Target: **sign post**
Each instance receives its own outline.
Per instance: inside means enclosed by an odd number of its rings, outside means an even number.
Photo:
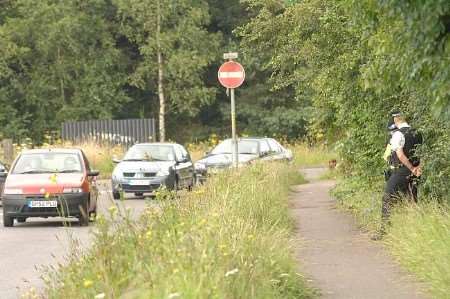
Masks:
[[[231,104],[231,112],[232,134],[232,161],[234,167],[238,167],[238,144],[236,132],[236,124],[235,101],[235,88],[241,86],[244,81],[245,77],[245,72],[243,67],[238,63],[232,60],[238,57],[237,53],[224,53],[224,59],[230,60],[221,65],[218,72],[218,78],[220,83],[225,87],[230,90]]]

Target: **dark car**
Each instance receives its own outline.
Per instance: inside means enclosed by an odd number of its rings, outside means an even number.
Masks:
[[[60,216],[80,218],[80,225],[87,226],[91,216],[96,213],[98,193],[95,178],[100,172],[91,170],[87,159],[81,149],[37,149],[23,152],[16,158],[7,177],[2,195],[3,203],[3,224],[7,227],[13,226],[15,218],[18,222],[25,222],[28,217],[56,217]]]
[[[5,181],[7,176],[8,171],[7,170],[6,165],[0,162],[0,194],[2,193],[4,186]],[[1,197],[0,199],[1,201]]]
[[[288,161],[292,160],[292,153],[279,144],[277,141],[271,138],[250,137],[248,138],[240,138],[238,141],[238,165],[243,166],[248,164],[255,160],[284,160]],[[205,180],[208,174],[212,174],[232,166],[232,139],[226,139],[215,147],[215,148],[204,157],[195,163],[196,176],[198,181],[201,182]]]
[[[171,143],[144,143],[132,146],[121,161],[114,161],[118,163],[112,174],[112,191],[114,199],[120,199],[120,192],[133,193],[137,196],[141,196],[145,193],[151,193],[163,186],[167,187],[170,191],[185,188],[192,189],[195,179],[194,167],[189,154],[182,145]]]

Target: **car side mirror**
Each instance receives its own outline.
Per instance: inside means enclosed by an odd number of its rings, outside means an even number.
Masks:
[[[186,163],[190,161],[189,158],[185,157],[185,158],[180,159],[182,160],[177,161],[177,164],[184,163]]]
[[[206,156],[210,155],[211,152],[209,151],[207,151],[203,154]]]
[[[117,164],[121,162],[121,160],[117,158],[113,158],[112,160],[114,164],[115,162]]]
[[[97,170],[93,170],[89,171],[87,175],[93,177],[95,177],[99,175],[101,173]]]
[[[260,157],[264,157],[269,155],[269,152],[265,151],[266,152],[261,152],[260,155]]]

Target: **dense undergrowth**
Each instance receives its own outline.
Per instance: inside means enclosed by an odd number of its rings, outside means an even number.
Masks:
[[[98,230],[95,234],[92,248],[85,253],[75,249],[68,259],[68,265],[47,273],[47,297],[52,298],[138,298],[310,298],[314,293],[305,286],[303,279],[297,272],[297,264],[293,256],[293,245],[290,235],[293,224],[288,214],[287,199],[290,185],[296,183],[301,179],[295,168],[280,163],[259,164],[233,172],[226,172],[210,180],[207,184],[176,200],[173,194],[164,191],[159,194],[156,202],[151,202],[139,220],[132,220],[125,210],[110,208],[111,216],[98,219]]]
[[[447,298],[450,293],[450,240],[449,236],[450,228],[450,208],[444,204],[437,204],[436,200],[421,196],[419,204],[412,204],[406,201],[400,204],[394,209],[387,235],[384,242],[395,258],[405,267],[426,283],[427,291],[431,293],[434,298]],[[368,178],[349,178],[339,182],[333,193],[341,206],[354,214],[363,228],[370,231],[374,231],[379,227],[381,219],[381,203],[383,183],[379,178],[372,178],[372,183],[367,183]]]

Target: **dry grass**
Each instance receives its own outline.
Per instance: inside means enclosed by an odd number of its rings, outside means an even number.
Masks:
[[[294,164],[300,167],[328,166],[328,163],[330,160],[337,159],[337,154],[333,152],[330,148],[320,145],[310,146],[303,142],[296,143],[287,144],[286,147],[292,151],[294,156]]]

